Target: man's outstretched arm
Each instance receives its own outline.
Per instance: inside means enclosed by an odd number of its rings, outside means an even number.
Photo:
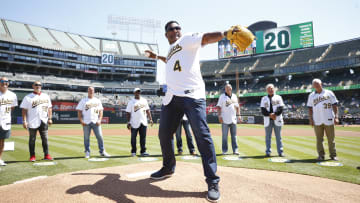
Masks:
[[[166,57],[158,55],[153,52],[149,50],[146,50],[145,53],[146,56],[153,59],[159,59],[163,61],[165,63],[167,62]]]
[[[227,31],[223,32],[213,32],[205,33],[203,36],[201,45],[204,46],[208,44],[214,43],[219,41],[225,37],[226,37]]]

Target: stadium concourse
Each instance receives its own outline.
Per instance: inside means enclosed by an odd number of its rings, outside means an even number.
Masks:
[[[142,94],[149,102],[155,123],[159,118],[161,99],[156,93],[160,86],[155,80],[157,62],[144,56],[144,51],[148,49],[157,52],[158,48],[157,44],[126,41],[92,37],[12,21],[0,18],[0,75],[10,79],[10,89],[16,93],[20,102],[26,94],[30,92],[32,82],[37,80],[43,82],[43,90],[49,94],[54,104],[54,123],[78,123],[75,108],[77,103],[81,98],[86,96],[86,90],[89,85],[94,86],[97,94],[105,106],[104,116],[109,123],[121,123],[126,121],[124,110],[128,101],[132,98],[132,90],[136,87],[142,88]],[[249,55],[201,62],[201,70],[206,84],[208,121],[217,123],[216,111],[214,107],[219,96],[223,91],[224,84],[229,83],[233,85],[233,89],[237,90],[236,79],[238,77],[239,96],[244,123],[249,122],[262,123],[259,107],[261,96],[265,95],[265,85],[272,82],[277,89],[277,93],[283,96],[286,107],[284,113],[285,123],[307,123],[307,110],[305,103],[308,95],[311,91],[311,82],[313,78],[319,78],[324,82],[324,87],[333,90],[340,102],[340,114],[343,123],[352,124],[360,124],[360,38],[313,47],[270,53]],[[21,111],[16,107],[13,123],[21,123]]]

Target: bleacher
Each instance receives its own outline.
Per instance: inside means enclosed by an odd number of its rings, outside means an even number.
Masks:
[[[325,59],[329,59],[343,57],[349,56],[350,53],[355,54],[356,54],[357,51],[359,55],[360,53],[360,39],[356,39],[354,40],[350,40],[343,42],[335,43],[334,42],[333,47],[329,53],[325,58]]]
[[[82,79],[73,78],[69,78],[59,77],[51,75],[35,75],[23,73],[19,73],[13,74],[14,73],[4,72],[0,71],[0,76],[6,76],[9,80],[14,81],[22,81],[31,83],[35,81],[39,81],[43,83],[51,84],[55,84],[72,85],[88,87],[88,86],[92,86],[96,88],[128,88],[132,89],[136,87],[143,89],[155,89],[159,88],[159,84],[156,82],[142,82],[144,83],[137,82],[133,82],[125,81],[120,83],[118,82],[114,82],[98,81]]]
[[[201,70],[202,74],[206,75],[210,74],[214,74],[217,73],[224,68],[225,64],[229,61],[227,60],[219,60],[221,61],[215,60],[217,61],[203,61],[201,66]]]
[[[240,72],[244,72],[244,68],[247,68],[253,66],[253,65],[257,59],[258,58],[250,57],[245,57],[243,58],[235,59],[231,60],[231,62],[229,66],[226,71],[226,73],[235,73],[238,68],[239,73]]]
[[[322,53],[327,49],[329,45],[323,45],[325,46],[321,46],[312,48],[308,48],[300,50],[294,51],[294,55],[287,65],[295,65],[299,64],[308,63],[310,59],[315,59],[321,56]]]
[[[144,58],[144,50],[151,50],[158,53],[158,49],[157,45],[153,44],[137,42],[132,42],[121,40],[117,40],[102,38],[91,37],[67,32],[60,31],[53,29],[36,26],[4,19],[0,19],[0,40],[4,41],[24,44],[60,51],[71,51],[76,53],[89,55],[92,56],[100,56],[102,52],[112,53],[120,55]]]
[[[289,56],[290,52],[287,52],[283,53],[278,53],[265,56],[259,57],[260,58],[259,63],[256,67],[255,70],[259,71],[260,70],[272,70],[275,68],[275,64],[280,64],[284,62],[288,56]]]

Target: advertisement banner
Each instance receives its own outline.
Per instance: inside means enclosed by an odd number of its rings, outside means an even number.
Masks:
[[[255,123],[255,117],[253,116],[242,116],[241,119],[242,123],[253,124]]]
[[[53,111],[76,111],[76,107],[78,103],[72,102],[62,102],[54,101],[53,103],[52,101],[53,108],[52,106]],[[115,108],[113,107],[104,107],[104,111],[115,111]]]
[[[110,118],[108,117],[103,117],[101,123],[104,124],[109,124],[109,122]]]

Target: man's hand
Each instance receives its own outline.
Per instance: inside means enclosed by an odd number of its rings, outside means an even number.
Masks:
[[[335,125],[338,125],[339,124],[339,120],[338,117],[335,117],[334,122]]]
[[[218,117],[220,123],[222,124],[223,122],[223,120],[221,116]]]
[[[276,120],[276,114],[272,113],[271,112],[270,117],[271,119]]]
[[[51,126],[53,123],[52,119],[49,119],[48,121],[48,125]]]
[[[102,125],[101,124],[101,121],[97,121],[96,124],[98,126]]]
[[[157,57],[157,55],[153,52],[149,50],[145,50],[145,56],[147,56],[149,58],[156,59]]]
[[[86,126],[86,124],[81,120],[80,122],[82,126]]]
[[[314,127],[314,124],[313,119],[309,119],[309,122],[312,127]]]
[[[237,121],[240,125],[241,121],[241,116],[237,116]]]
[[[23,127],[24,129],[28,129],[28,126],[26,121],[23,121]]]
[[[129,122],[127,125],[127,129],[130,130],[131,130],[131,124]]]
[[[153,124],[153,120],[148,121],[150,122],[151,127],[152,127],[154,123]]]

